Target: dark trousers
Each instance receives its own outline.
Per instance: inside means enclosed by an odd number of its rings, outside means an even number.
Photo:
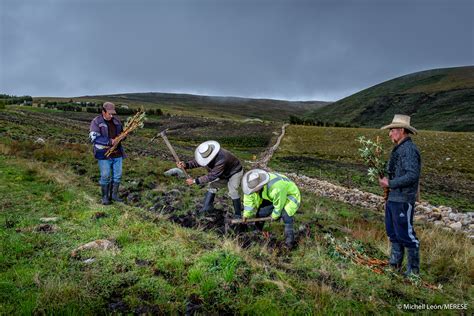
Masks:
[[[257,218],[266,217],[270,216],[272,213],[274,209],[274,208],[273,204],[269,201],[264,199],[258,210],[256,216]],[[287,224],[293,224],[294,220],[293,217],[288,215],[285,209],[284,211],[283,209],[281,218],[282,218],[284,223]],[[256,222],[255,225],[259,230],[263,230],[264,222]]]
[[[419,248],[419,241],[413,228],[413,223],[414,207],[412,204],[405,202],[399,202],[387,201],[385,211],[385,224],[387,235],[392,243],[399,243],[408,248]]]

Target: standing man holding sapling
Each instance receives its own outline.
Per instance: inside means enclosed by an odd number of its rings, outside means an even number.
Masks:
[[[122,175],[122,161],[125,156],[121,142],[110,155],[106,156],[107,151],[119,141],[115,139],[123,130],[122,122],[116,116],[115,105],[110,102],[105,102],[102,107],[102,113],[91,121],[90,128],[90,138],[93,145],[94,156],[98,161],[100,172],[100,178],[99,182],[101,187],[102,199],[102,204],[107,205],[111,204],[111,200],[122,202],[118,195],[120,182]]]
[[[195,151],[195,158],[185,163],[180,161],[176,163],[179,168],[185,169],[189,169],[201,167],[206,167],[209,174],[198,177],[194,179],[190,178],[185,181],[189,185],[198,184],[208,184],[208,190],[205,196],[203,208],[200,212],[207,212],[213,209],[214,200],[218,189],[227,186],[229,191],[228,193],[233,202],[234,212],[236,218],[241,218],[241,211],[242,209],[240,197],[238,190],[243,173],[243,169],[239,160],[230,152],[220,147],[218,142],[210,140],[203,143],[198,146]]]
[[[387,168],[388,177],[379,178],[379,185],[383,188],[389,188],[390,190],[385,208],[385,219],[386,231],[391,243],[390,265],[400,271],[402,265],[404,254],[404,249],[407,248],[408,254],[408,259],[406,276],[412,274],[419,275],[419,241],[416,236],[413,225],[414,208],[418,190],[421,168],[421,157],[418,149],[411,139],[409,134],[417,134],[417,130],[410,125],[410,116],[404,115],[396,114],[390,124],[382,127],[381,129],[389,129],[389,136],[395,145],[392,151]]]

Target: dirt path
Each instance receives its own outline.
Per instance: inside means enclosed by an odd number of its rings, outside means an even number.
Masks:
[[[356,189],[352,189],[330,183],[326,181],[308,177],[304,175],[300,175],[292,173],[285,174],[294,181],[301,188],[320,196],[326,197],[353,205],[383,212],[384,208],[384,200],[381,196]],[[474,212],[460,213],[456,210],[448,206],[435,206],[423,201],[416,204],[415,209],[416,210],[415,221],[429,222],[443,229],[463,232],[467,234],[469,238],[474,240]],[[278,148],[283,137],[284,137],[286,128],[289,124],[282,125],[282,131],[275,144],[266,151],[260,160],[255,163],[254,167],[270,170],[267,165],[274,153]]]

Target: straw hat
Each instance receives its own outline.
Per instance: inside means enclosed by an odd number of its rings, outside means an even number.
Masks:
[[[207,166],[216,156],[218,153],[220,149],[220,145],[218,142],[210,140],[203,143],[198,146],[195,151],[195,158],[198,164],[203,167]]]
[[[269,173],[261,169],[256,169],[246,172],[242,178],[242,189],[244,194],[251,194],[251,193],[259,191],[263,186],[264,185],[269,182],[270,177]]]
[[[414,134],[417,134],[417,130],[413,127],[410,124],[410,116],[398,114],[395,114],[391,124],[381,127],[381,129],[401,128],[404,128],[408,130]]]

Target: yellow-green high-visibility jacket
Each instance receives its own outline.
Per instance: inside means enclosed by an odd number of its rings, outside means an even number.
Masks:
[[[272,215],[272,219],[279,219],[284,208],[289,216],[293,216],[296,212],[300,205],[301,199],[300,192],[296,184],[285,176],[275,173],[269,172],[270,178],[269,182],[262,187],[261,195],[257,192],[248,195],[244,193],[243,205],[244,203],[244,210],[243,217],[248,218],[255,217],[258,210],[264,199],[268,200],[273,203],[274,209]]]

